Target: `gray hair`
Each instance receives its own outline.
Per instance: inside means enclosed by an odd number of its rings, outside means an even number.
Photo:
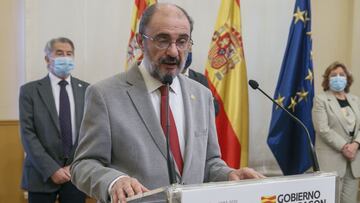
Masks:
[[[157,3],[154,4],[150,6],[143,12],[142,17],[140,21],[139,28],[139,33],[141,34],[145,34],[145,31],[146,27],[149,23],[152,17],[158,8],[161,4]],[[190,25],[190,34],[192,33],[193,29],[193,25],[194,23],[192,19],[189,15],[184,9],[177,5],[173,5],[176,7],[180,10],[181,10],[188,20]]]
[[[55,43],[59,42],[61,43],[65,43],[69,44],[72,48],[72,49],[74,53],[75,49],[73,42],[69,39],[64,37],[58,37],[60,38],[56,38],[52,39],[46,43],[44,50],[45,54],[47,55],[45,56],[50,56],[52,52],[54,47],[53,47]]]

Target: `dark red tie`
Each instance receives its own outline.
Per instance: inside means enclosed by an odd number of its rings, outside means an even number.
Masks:
[[[183,164],[183,159],[182,159],[177,130],[172,112],[170,106],[169,107],[169,121],[170,125],[169,129],[170,143],[170,148],[179,171],[182,176]],[[165,136],[166,134],[166,100],[168,92],[166,90],[166,86],[162,86],[158,89],[160,89],[161,95],[161,106],[160,113],[161,125],[163,129]]]

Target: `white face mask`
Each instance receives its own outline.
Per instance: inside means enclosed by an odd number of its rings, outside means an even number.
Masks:
[[[329,84],[331,90],[335,92],[342,92],[345,88],[347,84],[347,80],[346,76],[343,76],[338,75],[330,77]]]

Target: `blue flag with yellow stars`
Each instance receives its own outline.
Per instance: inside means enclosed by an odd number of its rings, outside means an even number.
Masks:
[[[313,104],[314,89],[313,80],[312,46],[311,33],[311,23],[310,0],[296,0],[294,12],[285,53],[282,64],[274,97],[276,102],[289,110],[293,115],[297,117],[307,126],[313,143],[315,142],[315,136],[311,118],[311,111]],[[267,142],[277,161],[284,175],[302,174],[312,166],[312,158],[306,133],[304,129],[282,110],[274,105],[272,111],[272,115]]]

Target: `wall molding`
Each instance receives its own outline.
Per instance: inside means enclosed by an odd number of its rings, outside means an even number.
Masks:
[[[0,126],[18,126],[19,124],[19,120],[0,120]]]

